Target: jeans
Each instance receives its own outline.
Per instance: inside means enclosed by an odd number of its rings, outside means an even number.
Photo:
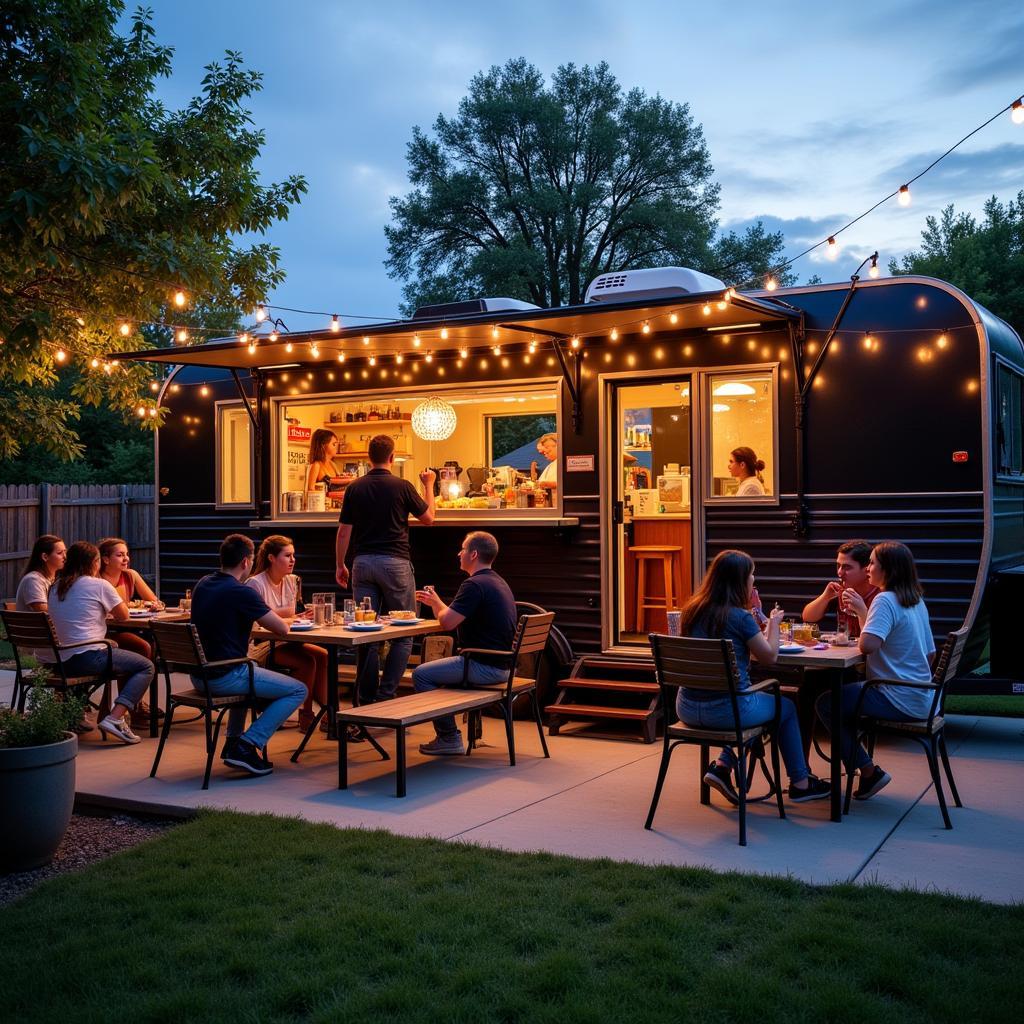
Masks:
[[[112,650],[113,673],[122,680],[115,703],[132,710],[146,692],[155,674],[155,667],[153,662],[139,654],[118,648]],[[95,675],[106,671],[108,663],[107,649],[91,650],[78,653],[67,659],[63,663],[68,675]]]
[[[415,692],[423,692],[445,687],[461,687],[462,683],[465,659],[461,657],[448,657],[417,666],[411,675]],[[486,686],[507,683],[509,670],[481,663],[469,659],[468,681],[470,685]],[[438,736],[449,740],[460,734],[453,715],[446,715],[434,721],[435,730]]]
[[[257,697],[270,702],[254,723],[243,733],[243,728],[247,709],[243,706],[232,706],[228,712],[227,738],[240,737],[261,748],[265,747],[278,728],[306,700],[307,690],[304,685],[285,675],[256,666],[254,670],[254,689]],[[244,695],[249,693],[248,666],[239,664],[220,677],[209,680],[209,693],[214,696]],[[207,685],[201,677],[191,676],[193,684],[199,692],[204,692]]]
[[[372,607],[380,614],[395,610],[410,610],[415,608],[415,584],[412,565],[407,559],[378,554],[358,555],[353,562],[352,579],[354,597],[358,605],[366,597],[370,598]],[[357,650],[357,687],[361,704],[394,698],[411,654],[413,639],[409,637],[391,641],[383,669],[380,674],[380,646],[375,644],[360,646]]]
[[[842,727],[841,757],[845,765],[850,766],[852,760],[853,768],[860,769],[871,760],[865,748],[856,742],[856,724],[854,717],[857,702],[865,683],[852,683],[842,686],[840,712]],[[917,721],[917,716],[908,715],[898,708],[875,686],[866,692],[861,708],[863,714],[896,721]],[[827,730],[831,731],[831,706],[828,694],[823,694],[816,704],[817,714]]]
[[[791,783],[799,783],[810,775],[803,749],[795,705],[789,698],[783,697],[780,701],[780,722],[778,734],[775,738]],[[689,700],[680,692],[677,702],[677,712],[681,720],[691,726],[713,729],[726,729],[734,725],[731,703],[728,697],[705,702]],[[742,727],[747,727],[767,723],[774,717],[775,697],[764,692],[747,695],[737,694],[737,706]],[[724,748],[719,758],[725,763],[733,767],[737,759],[730,748]]]

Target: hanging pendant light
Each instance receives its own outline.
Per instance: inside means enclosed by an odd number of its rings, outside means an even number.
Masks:
[[[438,441],[445,440],[451,436],[457,425],[456,411],[452,405],[438,398],[430,398],[420,403],[412,412],[412,429],[419,438],[429,441]]]

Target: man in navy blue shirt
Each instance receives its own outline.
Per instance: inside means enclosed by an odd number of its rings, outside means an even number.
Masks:
[[[257,592],[243,583],[251,574],[255,547],[250,539],[240,534],[230,534],[220,546],[220,570],[201,579],[193,589],[191,615],[208,662],[246,657],[254,621],[281,638],[289,637],[289,625],[267,606]],[[277,729],[307,698],[306,686],[290,677],[256,666],[254,672],[255,695],[270,702],[255,722],[243,732],[246,711],[245,707],[232,707],[229,712],[227,738],[222,756],[225,763],[256,775],[266,775],[272,771],[272,765],[261,752]],[[216,696],[248,694],[248,666],[241,664],[225,670],[209,679],[209,691]],[[200,677],[192,676],[193,685],[201,691],[205,684]]]
[[[466,535],[459,553],[460,568],[470,576],[461,585],[451,605],[446,605],[432,589],[416,591],[416,600],[431,607],[444,630],[458,629],[460,647],[504,651],[511,650],[517,623],[515,600],[506,582],[491,568],[498,552],[498,544],[494,536],[484,531],[475,531]],[[457,656],[419,665],[413,672],[414,690],[420,692],[446,686],[462,686],[465,659]],[[468,664],[468,682],[472,685],[492,685],[506,682],[511,664],[511,656],[481,655],[470,657]],[[464,753],[463,739],[453,716],[444,716],[435,722],[436,738],[418,748],[425,754],[454,756]]]

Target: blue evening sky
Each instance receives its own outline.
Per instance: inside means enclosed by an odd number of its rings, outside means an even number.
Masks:
[[[740,229],[757,219],[784,233],[790,255],[832,232],[918,172],[953,143],[1024,92],[1024,7],[1012,0],[975,0],[968,4],[919,0],[828,5],[817,2],[702,4],[648,0],[581,2],[523,0],[507,5],[454,1],[357,3],[323,0],[150,0],[159,42],[175,47],[174,76],[160,88],[168,105],[183,105],[198,89],[203,66],[232,48],[265,74],[263,90],[250,105],[257,125],[267,134],[260,170],[267,182],[298,171],[308,178],[309,193],[287,222],[274,227],[267,237],[280,248],[288,279],[269,300],[285,306],[383,318],[397,315],[401,283],[386,276],[384,226],[389,218],[388,197],[406,190],[405,151],[413,126],[429,127],[440,112],[452,116],[474,73],[522,55],[548,75],[561,63],[592,64],[606,59],[621,85],[689,104],[694,119],[702,124],[722,194],[719,216],[722,229]],[[925,218],[949,203],[976,213],[990,194],[1007,201],[1024,185],[1024,125],[1013,125],[1006,113],[915,185],[909,209],[890,202],[841,236],[842,252],[834,263],[818,252],[795,265],[801,281],[817,272],[825,281],[843,278],[876,247],[882,264],[917,246]],[[284,314],[291,330],[315,326],[319,319]]]

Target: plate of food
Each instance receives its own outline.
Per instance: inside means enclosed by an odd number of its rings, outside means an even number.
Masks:
[[[314,624],[307,621],[299,621],[291,623],[290,630],[300,632],[314,630]]]
[[[354,622],[344,628],[361,632],[379,631],[383,629],[384,625],[379,622]]]
[[[780,643],[778,650],[781,653],[789,654],[802,653],[807,649],[802,645],[794,643]]]
[[[418,624],[425,620],[414,615],[411,617],[396,617],[394,613],[391,613],[390,624],[400,626]]]
[[[130,607],[129,612],[130,616],[135,618],[146,617],[150,617],[154,614],[151,609],[143,607],[140,608]]]

